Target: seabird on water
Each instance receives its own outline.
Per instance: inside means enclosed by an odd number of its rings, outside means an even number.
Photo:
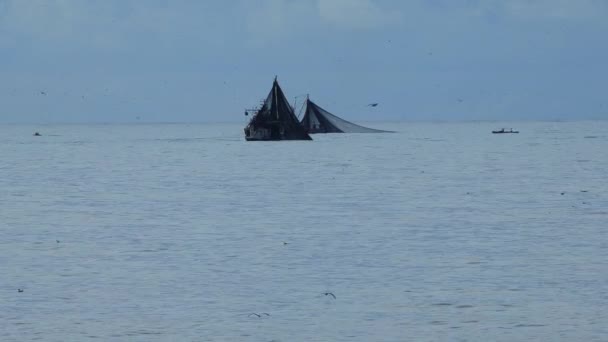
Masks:
[[[329,292],[325,292],[324,295],[327,296],[332,296],[335,300],[336,298],[336,297],[333,293]]]
[[[255,316],[259,318],[261,318],[263,316],[270,316],[270,314],[264,312],[259,314],[257,313],[252,313],[248,315],[248,317]]]

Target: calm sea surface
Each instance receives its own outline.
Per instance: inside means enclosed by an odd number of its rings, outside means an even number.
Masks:
[[[398,130],[395,134],[316,135],[313,142],[244,142],[241,125],[0,125],[0,341],[540,341],[608,341],[608,122],[521,123],[434,123],[376,124],[371,127]],[[491,135],[490,130],[503,127],[519,129],[521,134]]]

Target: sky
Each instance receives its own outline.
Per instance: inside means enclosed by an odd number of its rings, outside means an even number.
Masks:
[[[330,112],[353,121],[486,120],[567,120],[608,119],[608,0],[170,0],[0,0],[0,123],[181,122],[243,122],[245,108],[255,107],[269,93],[275,74],[288,98],[299,108],[305,94]]]

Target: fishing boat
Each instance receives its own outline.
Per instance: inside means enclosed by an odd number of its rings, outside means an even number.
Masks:
[[[507,130],[503,128],[500,130],[492,131],[493,134],[507,134],[514,133],[516,134],[520,132],[518,131],[513,131],[513,129]]]
[[[292,140],[312,140],[299,121],[275,77],[272,88],[266,99],[262,103],[261,108],[257,109],[250,109],[245,111],[245,115],[254,114],[244,130],[246,141],[269,141]]]
[[[379,130],[366,127],[355,124],[330,113],[316,104],[307,96],[305,105],[306,107],[305,113],[301,121],[301,123],[307,133],[311,134],[324,133],[386,133],[391,131]]]

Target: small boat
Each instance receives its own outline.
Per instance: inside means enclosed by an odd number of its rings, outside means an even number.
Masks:
[[[507,130],[503,128],[503,129],[495,131],[492,131],[493,134],[500,134],[515,133],[515,134],[520,132],[518,131],[513,131],[513,129]]]

